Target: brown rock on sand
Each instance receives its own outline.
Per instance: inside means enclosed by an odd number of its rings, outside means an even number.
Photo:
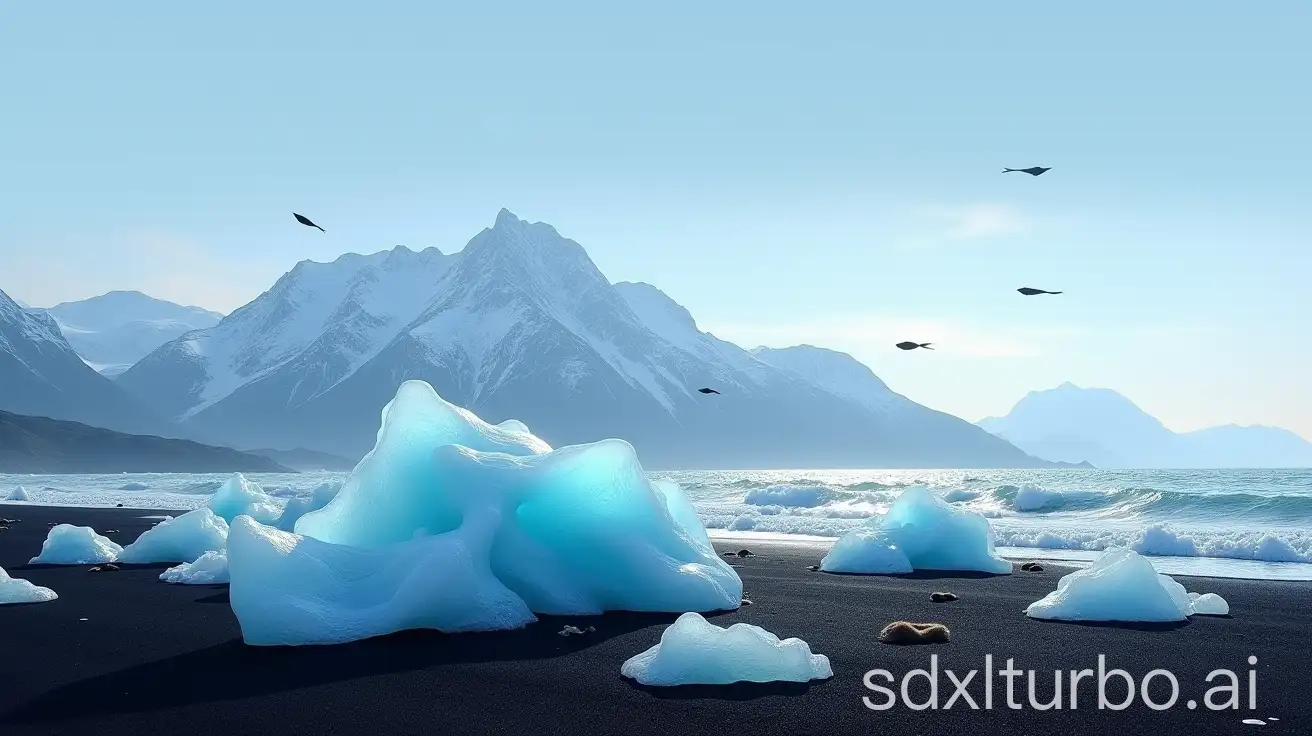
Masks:
[[[934,623],[913,623],[905,621],[896,621],[886,626],[879,634],[879,640],[884,643],[897,645],[939,643],[947,643],[950,639],[950,631],[945,625]]]

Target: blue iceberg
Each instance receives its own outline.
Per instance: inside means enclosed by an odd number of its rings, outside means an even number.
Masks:
[[[229,524],[239,515],[247,515],[262,523],[269,524],[276,523],[283,511],[274,499],[263,491],[259,485],[249,481],[240,473],[236,473],[212,494],[207,507]]]
[[[690,502],[677,485],[649,481],[629,443],[615,439],[554,450],[527,432],[487,424],[472,413],[444,402],[426,383],[410,381],[384,410],[377,444],[327,506],[300,517],[292,534],[238,516],[228,536],[230,599],[247,643],[264,645],[339,643],[410,628],[431,628],[449,632],[517,628],[535,620],[535,614],[584,615],[613,610],[674,612],[732,610],[741,602],[742,584],[735,571],[717,556]]]
[[[169,568],[159,576],[161,581],[177,584],[220,584],[229,582],[227,555],[225,549],[215,551],[207,551],[193,562],[185,562],[179,565]]]
[[[123,549],[118,558],[120,562],[136,564],[166,562],[193,562],[207,552],[224,549],[228,533],[228,524],[209,508],[201,508],[162,522],[143,533],[134,542]]]
[[[12,578],[4,569],[0,567],[0,605],[12,604],[46,602],[58,598],[57,594],[51,589],[36,585],[27,580]]]
[[[108,538],[98,534],[90,527],[59,524],[51,528],[38,556],[31,559],[28,564],[72,565],[81,564],[95,564],[115,561],[123,548]]]
[[[822,561],[821,569],[832,572],[887,574],[905,573],[915,570],[976,571],[1008,575],[1012,570],[1012,564],[998,556],[994,549],[992,528],[986,518],[966,509],[953,507],[920,485],[906,489],[884,516],[872,518],[861,527],[840,538]]]
[[[620,673],[645,685],[666,686],[697,684],[717,685],[738,682],[801,682],[832,677],[833,673],[827,656],[812,653],[807,642],[796,638],[781,640],[766,629],[741,622],[726,628],[714,626],[697,613],[689,612],[682,615],[664,631],[658,644],[626,661]]]
[[[1056,590],[1027,607],[1026,614],[1033,618],[1042,619],[1083,621],[1160,622],[1181,621],[1192,615],[1228,615],[1228,603],[1216,594],[1199,595],[1187,592],[1185,587],[1169,576],[1158,573],[1147,558],[1128,548],[1112,548],[1103,552],[1090,566],[1060,578]]]

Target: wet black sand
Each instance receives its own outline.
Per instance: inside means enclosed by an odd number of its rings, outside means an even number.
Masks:
[[[122,531],[108,535],[124,545],[155,522],[138,517],[159,512],[118,509],[66,509],[0,504],[0,517],[22,519],[0,534],[0,567],[59,593],[54,603],[0,607],[0,734],[316,734],[817,734],[968,734],[1042,735],[1312,733],[1312,596],[1312,583],[1177,578],[1191,590],[1220,593],[1231,603],[1231,618],[1196,617],[1185,624],[1164,626],[1091,626],[1028,620],[1021,609],[1054,588],[1060,569],[998,577],[920,576],[901,578],[830,575],[806,570],[819,555],[794,547],[753,545],[756,557],[734,560],[753,605],[711,619],[720,626],[747,621],[784,636],[800,636],[832,660],[834,678],[809,684],[662,689],[638,687],[618,675],[622,661],[654,644],[673,615],[614,614],[596,618],[552,618],[517,632],[453,636],[416,631],[343,646],[269,649],[244,646],[223,586],[171,586],[156,580],[162,564],[97,574],[82,568],[27,568],[53,520]],[[1081,681],[1078,709],[1037,711],[1028,704],[1025,678],[1017,680],[1018,711],[1006,708],[1005,678],[995,674],[993,710],[970,710],[962,699],[942,710],[954,687],[940,671],[938,710],[868,710],[861,698],[886,699],[862,685],[865,671],[883,667],[898,677],[915,668],[928,668],[931,653],[961,678],[993,654],[997,670],[1011,657],[1019,669],[1035,669],[1038,700],[1051,700],[1054,669],[1096,669],[1099,653],[1140,680],[1147,671],[1165,667],[1179,678],[1179,703],[1169,711],[1149,711],[1138,697],[1126,711],[1098,710],[1095,677]],[[895,619],[945,622],[952,630],[951,644],[898,648],[877,643],[878,629]],[[1228,668],[1239,674],[1241,709],[1213,712],[1201,704],[1209,671]],[[565,623],[597,627],[594,633],[565,639],[556,634]],[[1257,709],[1248,711],[1248,670],[1257,672]],[[931,603],[928,594],[941,589],[958,594],[956,603]],[[983,672],[967,688],[983,707]],[[1158,701],[1168,698],[1169,685],[1162,679],[1149,691]],[[1114,680],[1107,691],[1114,701],[1124,699],[1124,685]],[[1280,718],[1261,727],[1242,724],[1243,718]],[[922,701],[929,691],[922,679],[910,693]]]

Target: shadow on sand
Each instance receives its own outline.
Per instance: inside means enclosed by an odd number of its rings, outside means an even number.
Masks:
[[[659,699],[678,700],[693,699],[707,699],[744,701],[773,696],[797,696],[804,695],[814,687],[819,687],[833,680],[814,680],[806,682],[738,682],[726,685],[647,686],[625,677],[624,682],[634,689],[643,692]]]
[[[608,639],[648,627],[673,623],[678,614],[619,613],[587,617],[539,616],[539,621],[521,630],[450,635],[428,630],[408,631],[345,644],[322,646],[278,647],[249,647],[237,638],[207,648],[97,676],[56,688],[0,715],[0,724],[49,723],[107,715],[163,710],[203,702],[234,700],[379,675],[419,670],[461,663],[550,659],[591,647]],[[562,637],[557,634],[566,624],[595,627],[595,631],[582,636]],[[223,590],[200,601],[217,602],[228,593]]]

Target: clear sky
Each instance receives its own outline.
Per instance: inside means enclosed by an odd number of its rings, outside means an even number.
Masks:
[[[2,3],[0,18],[0,289],[38,306],[124,288],[227,312],[259,294],[297,261],[406,245],[456,251],[504,207],[580,241],[610,279],[653,282],[692,311],[703,328],[747,346],[811,343],[851,352],[911,398],[970,419],[1004,412],[1027,391],[1070,382],[1118,389],[1177,431],[1230,422],[1284,425],[1312,439],[1312,201],[1312,2],[942,3],[606,2],[241,2]],[[1026,285],[1067,291],[1061,297],[1025,299],[1013,290]],[[935,341],[939,351],[903,353],[891,345],[900,340]],[[292,209],[317,219],[327,234],[294,225]],[[1054,167],[1039,179],[1000,170],[1035,165]]]

